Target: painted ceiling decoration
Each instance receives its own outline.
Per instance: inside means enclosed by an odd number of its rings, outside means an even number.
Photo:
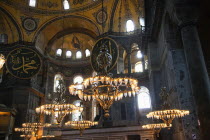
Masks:
[[[6,25],[11,24],[7,30],[12,30],[12,33],[6,32],[11,36],[8,36],[9,43],[14,43],[19,41],[17,33],[21,32],[21,35],[23,42],[31,42],[31,44],[35,44],[36,49],[42,54],[47,54],[54,59],[56,50],[63,47],[64,45],[64,49],[72,51],[72,54],[79,49],[83,52],[88,48],[91,52],[93,46],[95,45],[97,39],[99,39],[102,34],[110,33],[126,33],[126,20],[132,20],[135,26],[134,30],[137,30],[141,28],[139,24],[139,18],[144,16],[144,0],[104,0],[103,9],[101,0],[69,0],[71,9],[64,10],[63,1],[53,0],[37,0],[35,7],[30,7],[27,0],[5,0],[1,2],[1,6],[2,10],[7,12],[10,15],[17,15],[14,17],[11,16],[11,19],[0,19],[0,24],[4,24]],[[62,38],[64,38],[64,42],[62,45],[61,42]],[[102,29],[102,23],[103,25],[103,32]]]
[[[72,42],[71,42],[73,47],[76,49],[81,49],[81,44],[79,39],[74,35],[73,34]]]
[[[93,15],[95,18],[98,24],[101,24],[106,22],[108,17],[106,16],[108,16],[107,11],[107,7],[104,7],[103,11],[102,8],[97,11],[98,12],[93,13]]]
[[[36,7],[29,7],[28,5],[28,1],[22,0],[4,0],[3,2],[7,5],[11,6],[18,10],[26,11],[27,10],[33,13],[40,14],[63,14],[64,12],[68,13],[81,12],[79,11],[89,10],[94,8],[101,4],[101,2],[100,0],[96,1],[90,0],[70,0],[71,9],[69,10],[63,10],[63,5],[62,0],[59,1],[55,0],[39,0]]]
[[[22,24],[23,27],[27,32],[29,35],[31,31],[32,32],[36,30],[38,25],[37,25],[39,21],[39,19],[38,18],[34,18],[30,17],[21,16]]]

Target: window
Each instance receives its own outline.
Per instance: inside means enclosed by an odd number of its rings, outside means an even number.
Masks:
[[[83,77],[81,76],[75,76],[73,82],[75,85],[76,83],[81,84],[83,81]]]
[[[144,58],[145,64],[145,70],[149,69],[148,68],[148,58],[145,54]]]
[[[63,76],[62,78],[61,74],[56,74],[54,78],[54,87],[53,91],[56,92],[58,90],[56,90],[59,84],[59,80],[63,80]]]
[[[63,2],[63,6],[65,10],[66,10],[70,9],[70,5],[68,1],[69,0],[64,0]]]
[[[86,57],[90,56],[90,52],[89,49],[86,49],[85,52]]]
[[[141,89],[140,89],[138,97],[137,96],[138,101],[138,105],[139,109],[142,109],[151,108],[151,101],[149,91],[146,87],[141,87]]]
[[[140,17],[139,20],[139,21],[142,31],[145,31],[145,21],[144,17]]]
[[[56,56],[61,56],[62,54],[62,50],[61,49],[57,49],[56,54]]]
[[[142,58],[142,54],[140,50],[137,52],[137,58]]]
[[[136,63],[135,66],[135,72],[143,72],[143,68],[142,61],[140,61]]]
[[[8,38],[7,34],[0,34],[0,44],[7,44],[8,42]]]
[[[140,17],[139,20],[139,22],[141,26],[145,26],[145,19],[142,17]]]
[[[92,102],[92,120],[94,121],[97,114],[97,108],[96,105],[97,107],[96,100],[97,99],[93,99]]]
[[[29,6],[34,7],[36,7],[36,0],[29,0]]]
[[[66,58],[71,58],[72,54],[72,52],[71,51],[67,51],[66,54]]]
[[[126,24],[127,33],[128,32],[134,31],[134,24],[132,20],[128,20]]]
[[[82,58],[82,54],[81,51],[77,51],[76,53],[76,57],[77,59],[81,59]]]
[[[81,116],[81,112],[77,111],[79,112],[73,113],[72,114],[72,121],[79,121]],[[77,100],[73,102],[74,105],[78,107],[81,106],[82,108],[81,101],[82,100]]]

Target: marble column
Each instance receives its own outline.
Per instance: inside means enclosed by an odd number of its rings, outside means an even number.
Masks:
[[[210,90],[210,86],[209,79],[206,68],[204,59],[198,34],[196,26],[192,24],[184,24],[186,25],[181,27],[181,33],[185,55],[189,71],[191,82],[192,91],[195,99],[197,110],[198,115],[200,123],[201,132],[201,136],[203,140],[206,140],[210,138]]]

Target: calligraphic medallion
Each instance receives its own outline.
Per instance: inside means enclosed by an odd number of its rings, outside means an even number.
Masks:
[[[37,27],[37,23],[36,23],[35,19],[31,18],[26,18],[24,19],[22,24],[23,24],[24,29],[30,32],[35,31]]]
[[[102,46],[105,47],[106,47],[106,49],[111,56],[112,57],[111,62],[111,63],[107,68],[107,72],[108,72],[113,69],[116,64],[116,63],[118,59],[119,52],[118,50],[118,46],[117,44],[113,39],[109,38],[106,37],[106,38],[99,39],[94,46],[92,50],[91,61],[92,68],[97,72],[101,72],[102,70],[99,66],[98,62],[97,61],[97,57],[98,57]]]
[[[41,59],[39,54],[34,50],[30,48],[25,47],[21,47],[16,49],[15,49],[10,52],[7,57],[6,65],[9,72],[14,76],[21,79],[29,79],[34,76],[38,73],[41,67]]]

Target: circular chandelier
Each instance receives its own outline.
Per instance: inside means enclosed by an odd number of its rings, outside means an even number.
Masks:
[[[37,133],[39,129],[39,128],[43,127],[41,128],[45,127],[49,127],[52,125],[48,123],[41,124],[43,123],[23,123],[22,126],[22,128],[15,128],[14,130],[17,132],[22,132],[23,134],[19,136],[22,137],[33,137],[31,136],[37,137]]]
[[[52,138],[56,136],[53,135],[46,135],[42,136],[42,138]]]
[[[68,115],[72,113],[75,113],[80,112],[84,109],[82,107],[78,107],[72,104],[46,104],[41,106],[37,108],[36,109],[36,113],[39,113],[47,115],[53,115],[55,118],[58,124],[59,123],[60,123],[66,115]]]
[[[21,132],[26,133],[38,130],[39,129],[29,128],[15,128],[14,130],[17,132]]]
[[[168,128],[172,127],[172,125],[171,123],[168,127],[168,125],[164,123],[160,123],[156,124],[151,124],[143,125],[142,128],[147,129],[153,129],[155,133],[155,135],[156,133],[158,138],[159,136],[159,134],[162,128]]]
[[[3,54],[0,54],[0,70],[2,68],[6,60]]]
[[[82,84],[72,85],[69,88],[69,90],[70,94],[74,95],[78,95],[78,97],[82,100],[87,100],[89,101],[93,99],[96,99],[103,108],[105,111],[105,117],[108,117],[109,115],[109,110],[110,106],[114,103],[112,102],[120,100],[124,97],[131,97],[132,95],[134,96],[138,93],[140,88],[136,85],[138,85],[138,81],[136,79],[128,78],[112,78],[108,76],[96,76],[94,77],[86,78]]]
[[[66,103],[66,100],[64,96],[65,94],[66,88],[63,80],[59,80],[58,87],[57,85],[56,91],[58,92],[54,93],[54,98],[52,100],[53,103],[51,104],[45,104],[35,109],[37,114],[42,113],[40,114],[50,115],[54,116],[56,121],[57,121],[57,124],[60,124],[63,119],[66,115],[68,115],[72,113],[76,113],[84,111],[82,107],[78,107],[72,104],[70,104]]]
[[[25,137],[29,138],[33,136],[31,135],[23,134],[19,136],[22,137],[24,137],[27,138]]]
[[[163,103],[162,106],[162,110],[155,111],[149,112],[146,116],[148,117],[146,118],[159,119],[163,120],[164,123],[169,127],[172,123],[172,121],[176,118],[180,118],[190,114],[189,110],[172,109],[169,108],[171,108],[169,102],[168,104],[168,99],[169,95],[175,90],[172,89],[168,92],[167,92],[165,87],[161,88],[161,90],[160,97]]]
[[[174,118],[179,118],[183,117],[187,115],[189,115],[189,111],[187,110],[180,110],[176,109],[173,109],[169,110],[163,110],[150,112],[150,113],[146,115],[148,119],[149,118],[156,119],[160,119],[164,121],[164,122],[167,126],[171,126],[170,125],[172,122]]]
[[[120,78],[122,77],[115,78],[111,77],[111,74],[107,72],[109,71],[113,68],[116,63],[117,59],[118,49],[116,45],[112,39],[106,38],[98,41],[94,47],[92,51],[91,62],[92,65],[94,70],[98,72],[98,76],[90,77],[84,80],[83,83],[79,84],[70,85],[69,87],[69,91],[71,95],[78,95],[78,97],[82,100],[89,101],[93,99],[96,99],[104,110],[105,112],[104,116],[109,118],[109,109],[115,100],[116,101],[120,100],[124,97],[129,97],[134,96],[139,93],[138,80],[131,78]]]
[[[80,136],[82,136],[84,130],[93,126],[98,125],[98,122],[88,121],[83,120],[81,121],[69,121],[65,123],[65,126],[70,126],[71,128],[80,130]]]
[[[49,123],[43,123],[45,124],[41,123],[24,123],[23,122],[22,127],[27,128],[32,128],[45,127],[49,127],[52,125]]]

